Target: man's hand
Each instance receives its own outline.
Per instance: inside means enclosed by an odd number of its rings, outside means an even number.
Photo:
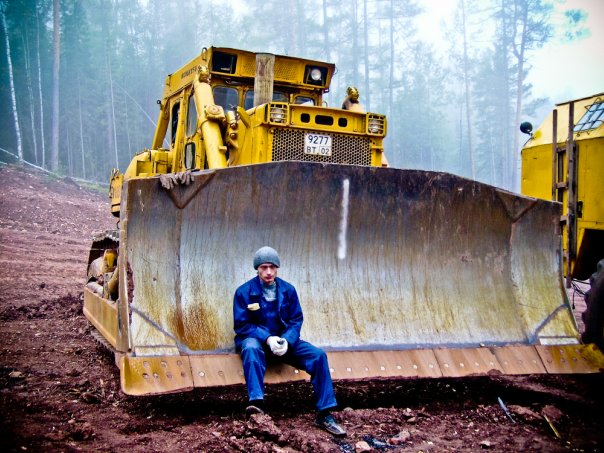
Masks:
[[[278,343],[280,347],[276,350],[273,351],[274,354],[278,356],[282,356],[287,352],[288,348],[288,341],[282,338],[279,338]]]
[[[281,344],[278,342],[282,339],[281,338],[277,336],[269,336],[266,342],[269,347],[273,353],[281,347]]]
[[[288,348],[288,344],[287,340],[277,336],[269,336],[266,342],[269,347],[273,353],[278,356],[283,356],[287,352]]]

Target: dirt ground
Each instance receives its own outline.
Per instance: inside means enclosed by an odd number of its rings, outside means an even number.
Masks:
[[[529,452],[604,451],[604,374],[552,376],[496,376],[449,379],[396,380],[335,384],[341,410],[335,414],[348,431],[348,436],[340,441],[313,426],[314,416],[309,383],[268,386],[267,404],[270,415],[243,416],[246,392],[242,386],[152,397],[130,397],[120,392],[118,371],[111,357],[91,338],[90,327],[81,311],[88,248],[94,233],[114,226],[105,193],[83,188],[68,180],[59,180],[19,167],[1,165],[0,170],[0,413],[0,451],[162,451],[325,452],[391,451],[402,452]],[[514,422],[501,410],[498,397],[509,407]],[[582,297],[574,294],[575,303],[581,308]]]

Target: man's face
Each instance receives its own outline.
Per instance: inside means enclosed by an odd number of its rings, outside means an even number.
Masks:
[[[274,282],[277,275],[277,266],[271,263],[262,263],[258,268],[258,274],[260,278],[265,284],[270,285]]]

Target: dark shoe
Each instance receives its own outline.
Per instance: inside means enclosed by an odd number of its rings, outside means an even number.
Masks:
[[[264,401],[262,400],[250,400],[246,409],[246,413],[249,417],[250,416],[254,414],[263,414],[265,413],[264,406]]]
[[[339,425],[331,414],[323,416],[318,416],[315,422],[315,425],[325,430],[333,435],[337,437],[345,437],[347,433],[346,432],[343,427]]]

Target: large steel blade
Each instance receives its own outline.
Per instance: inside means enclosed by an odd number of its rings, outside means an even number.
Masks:
[[[444,173],[315,163],[280,162],[195,173],[193,184],[164,190],[157,177],[127,181],[122,201],[121,252],[126,254],[129,271],[132,316],[130,343],[136,354],[200,354],[233,350],[232,298],[236,288],[254,275],[251,258],[256,249],[267,244],[277,249],[282,260],[279,275],[297,287],[305,314],[302,337],[329,350],[403,349],[513,344],[576,343],[576,326],[562,284],[560,271],[559,204],[508,193],[497,188]]]

